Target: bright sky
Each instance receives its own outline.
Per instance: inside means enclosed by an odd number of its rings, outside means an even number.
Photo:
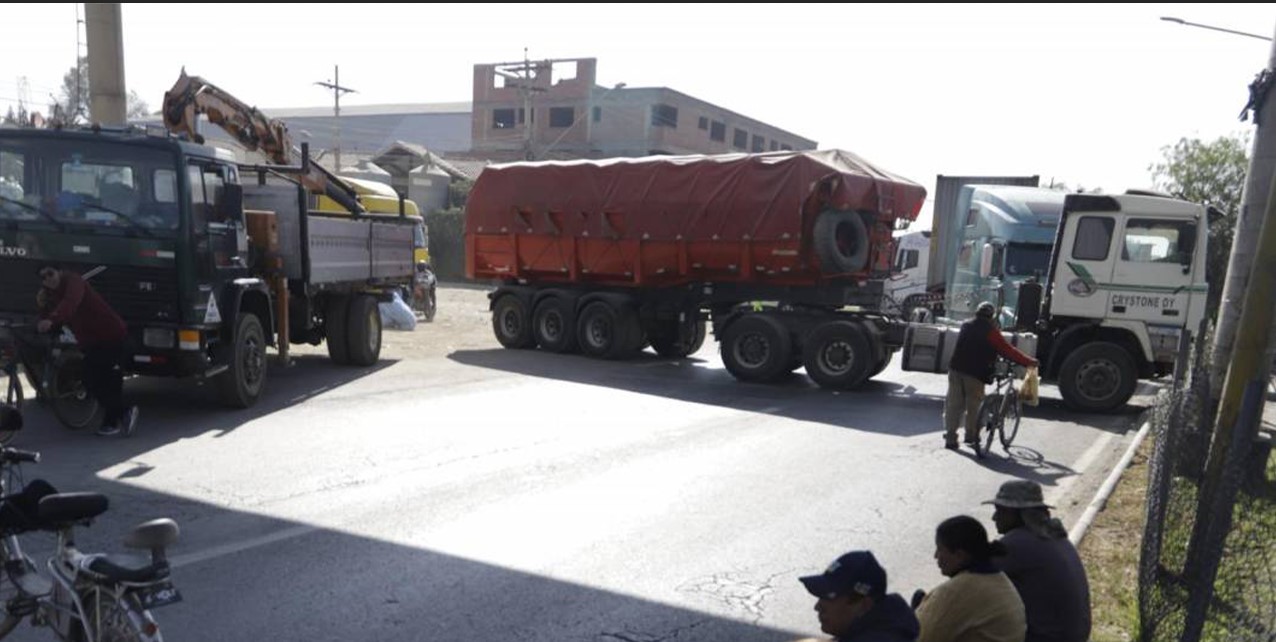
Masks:
[[[829,4],[605,5],[299,4],[123,4],[126,85],[155,109],[183,66],[261,109],[331,105],[332,94],[312,83],[332,80],[333,65],[340,65],[340,84],[359,90],[342,98],[342,104],[470,101],[473,64],[531,59],[597,57],[599,85],[666,86],[817,141],[821,148],[847,149],[933,190],[935,175],[1036,174],[1072,185],[1115,191],[1151,185],[1148,166],[1161,158],[1161,149],[1185,136],[1209,139],[1253,128],[1236,117],[1247,99],[1247,85],[1268,61],[1272,46],[1263,40],[1161,21],[1160,16],[1267,36],[1276,32],[1276,4],[916,5]],[[83,53],[82,4],[0,4],[0,111],[25,94],[42,112],[76,58],[77,36]]]

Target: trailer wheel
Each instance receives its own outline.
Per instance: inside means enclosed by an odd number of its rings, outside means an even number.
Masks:
[[[324,319],[325,338],[330,359],[336,365],[346,365],[350,363],[350,356],[348,338],[348,318],[350,298],[345,295],[333,295],[328,298]]]
[[[843,390],[853,389],[863,383],[878,364],[867,336],[858,324],[847,321],[831,321],[818,326],[804,343],[804,363],[808,376],[822,387]]]
[[[581,312],[577,320],[577,339],[582,352],[590,356],[608,359],[624,359],[632,356],[639,351],[645,338],[636,314],[626,307],[617,308],[605,301],[600,300],[588,304]]]
[[[698,351],[703,345],[706,335],[705,322],[697,320],[690,325],[673,322],[661,325],[660,332],[651,334],[651,344],[654,350],[661,356],[669,358],[684,358]]]
[[[496,337],[503,347],[510,349],[527,349],[535,347],[535,340],[532,333],[532,324],[530,315],[524,300],[516,295],[506,294],[497,300],[493,308],[493,329]]]
[[[814,229],[813,240],[814,249],[824,272],[828,274],[840,274],[860,272],[866,267],[869,259],[870,243],[868,226],[865,220],[865,215],[855,211],[837,210],[826,210],[817,217]]]
[[[576,330],[569,303],[561,297],[553,296],[544,299],[536,305],[532,319],[532,331],[536,344],[544,350],[557,353],[568,353],[576,350]]]
[[[722,335],[721,354],[725,368],[738,380],[752,382],[763,382],[772,381],[789,372],[788,366],[793,352],[792,340],[788,331],[781,321],[768,314],[748,314],[729,324]]]
[[[378,361],[382,343],[382,326],[379,309],[375,298],[368,295],[355,295],[350,302],[347,323],[347,344],[349,363],[365,367],[373,365]]]
[[[220,375],[218,381],[222,402],[229,406],[237,408],[246,408],[255,404],[263,391],[267,374],[266,341],[262,326],[257,316],[249,313],[238,314],[232,344],[228,345],[228,369]]]
[[[1082,345],[1066,357],[1060,367],[1058,383],[1065,405],[1074,410],[1089,412],[1106,412],[1122,407],[1132,396],[1137,384],[1138,371],[1134,359],[1125,348],[1113,342],[1096,342]]]

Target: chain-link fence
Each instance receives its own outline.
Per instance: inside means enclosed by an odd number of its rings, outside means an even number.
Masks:
[[[1149,465],[1146,523],[1140,561],[1138,603],[1141,642],[1253,641],[1276,642],[1276,463],[1268,449],[1255,445],[1250,434],[1232,444],[1228,464],[1211,479],[1206,464],[1213,419],[1209,398],[1208,359],[1203,349],[1193,351],[1191,372],[1158,398],[1151,422],[1155,442]],[[1209,345],[1209,337],[1203,337],[1197,347]]]

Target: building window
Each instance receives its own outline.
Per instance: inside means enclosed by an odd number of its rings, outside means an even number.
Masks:
[[[746,149],[748,144],[748,134],[746,131],[739,129],[735,129],[733,135],[733,147],[740,149]]]
[[[786,144],[781,144],[780,149],[784,151],[790,151],[793,149],[790,145]]]
[[[725,142],[725,126],[724,122],[714,121],[711,123],[710,134],[710,139],[714,141]]]
[[[600,122],[601,118],[601,107],[596,106],[592,108],[592,118],[593,122]]]
[[[777,141],[773,140],[771,140],[769,144],[769,151],[776,151],[779,149],[779,145]]]
[[[503,129],[515,127],[515,110],[512,108],[493,109],[493,129]]]
[[[763,152],[765,149],[765,138],[761,136],[757,135],[752,135],[752,141],[751,152]]]
[[[701,116],[698,120],[698,128],[702,130],[707,130],[709,127],[709,120],[706,116]]]
[[[574,121],[574,107],[551,107],[549,111],[549,126],[552,128],[562,128],[571,127]]]
[[[668,105],[658,104],[652,107],[651,126],[676,128],[678,115],[677,108]]]

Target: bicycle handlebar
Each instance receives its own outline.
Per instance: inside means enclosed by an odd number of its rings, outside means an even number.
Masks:
[[[14,448],[5,447],[0,450],[0,461],[7,463],[38,463],[40,459],[40,453],[32,451],[26,451]]]

